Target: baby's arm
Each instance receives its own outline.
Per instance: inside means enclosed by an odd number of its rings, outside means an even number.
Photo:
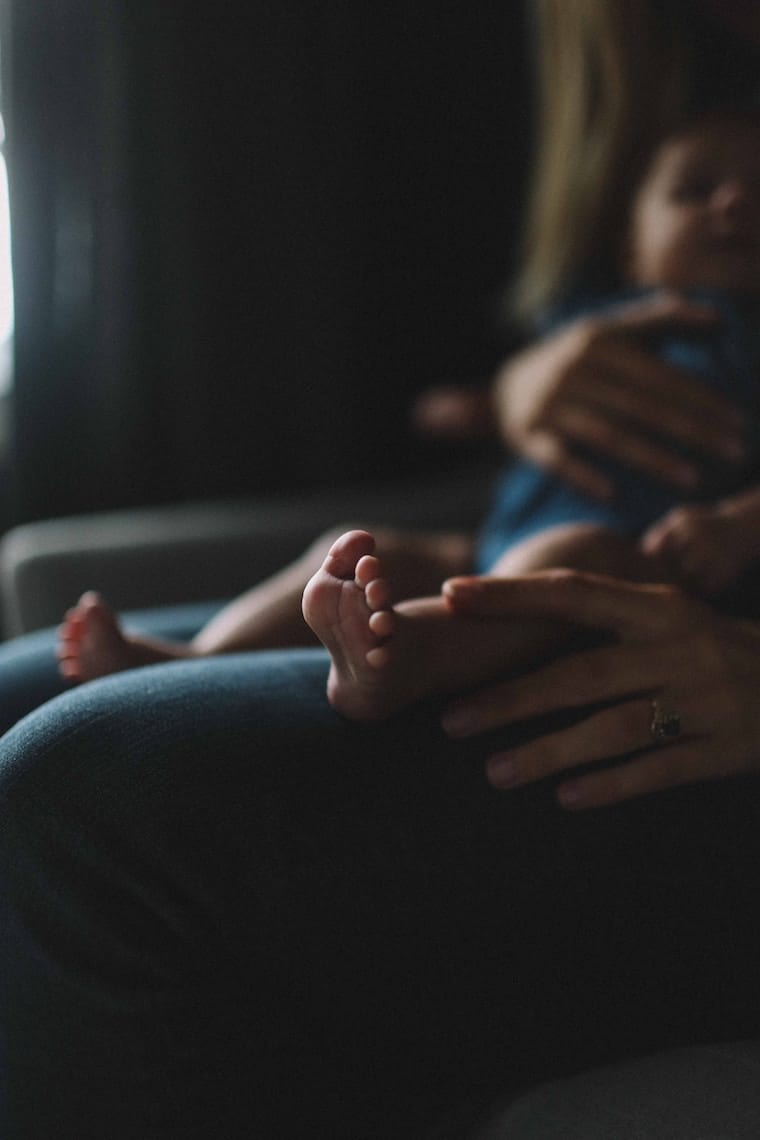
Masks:
[[[760,487],[753,488],[713,504],[688,504],[673,509],[646,531],[641,540],[643,552],[660,559],[676,578],[692,589],[707,596],[716,595],[733,585],[753,563],[760,561]]]

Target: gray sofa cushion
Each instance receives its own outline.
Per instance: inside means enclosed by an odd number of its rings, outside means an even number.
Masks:
[[[757,1140],[760,1135],[760,1042],[752,1041],[673,1051],[614,1066],[607,1067],[541,1086],[521,1097],[477,1134],[477,1140]]]

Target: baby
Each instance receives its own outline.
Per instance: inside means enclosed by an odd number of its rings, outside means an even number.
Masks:
[[[529,463],[520,462],[505,473],[493,510],[477,543],[462,535],[428,536],[354,530],[320,539],[300,560],[230,604],[188,645],[158,642],[127,633],[97,594],[86,594],[64,620],[59,647],[60,671],[70,680],[84,680],[118,670],[176,658],[307,643],[308,626],[332,655],[327,696],[342,715],[363,720],[382,718],[421,698],[461,691],[533,661],[557,642],[558,630],[536,624],[466,619],[451,612],[439,587],[444,578],[476,570],[506,576],[565,566],[639,580],[674,580],[704,595],[716,594],[733,585],[760,556],[760,487],[736,479],[734,465],[712,471],[708,495],[681,504],[668,486],[617,465],[611,472],[617,491],[613,502],[594,501]],[[691,340],[665,339],[651,349],[689,369],[735,402],[751,426],[755,411],[760,358],[760,111],[714,113],[663,142],[634,195],[621,266],[629,291],[614,298],[584,298],[559,314],[564,320],[655,290],[683,292],[709,302],[720,314],[715,329]]]

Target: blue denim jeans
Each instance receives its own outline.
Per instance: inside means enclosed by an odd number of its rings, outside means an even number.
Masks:
[[[59,677],[56,656],[56,630],[47,629],[0,644],[0,736],[17,722],[20,718],[69,687]],[[127,628],[149,633],[155,636],[183,641],[191,638],[223,603],[217,602],[204,604],[174,606],[125,614],[123,619]]]
[[[364,1140],[465,1134],[465,1123],[496,1098],[561,1073],[663,1047],[753,1035],[760,1029],[759,952],[760,829],[757,780],[690,788],[602,812],[570,815],[558,809],[548,783],[511,794],[495,794],[483,780],[482,761],[493,741],[453,744],[441,733],[433,704],[370,727],[342,721],[324,700],[327,659],[320,650],[263,653],[163,665],[99,680],[51,700],[0,739],[0,1134],[6,1140],[169,1140],[201,1137]]]

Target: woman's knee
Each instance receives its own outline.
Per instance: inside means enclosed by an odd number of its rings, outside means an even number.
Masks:
[[[60,693],[65,687],[58,671],[55,649],[56,640],[54,630],[45,630],[10,640],[0,645],[0,736],[25,715]]]

